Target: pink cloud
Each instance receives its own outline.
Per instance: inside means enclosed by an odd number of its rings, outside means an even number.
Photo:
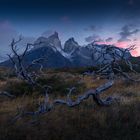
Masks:
[[[126,41],[121,41],[123,42],[119,42],[115,43],[115,46],[122,48],[127,48],[129,45],[130,44]]]
[[[10,25],[9,21],[0,21],[0,27],[7,28],[8,27],[9,28],[10,27],[11,29],[11,23]]]
[[[67,16],[64,16],[60,18],[61,20],[61,21],[65,22],[69,22],[70,20],[71,19]]]
[[[131,54],[136,57],[137,56],[139,56],[140,54],[138,50],[135,50],[131,51]]]
[[[127,48],[132,45],[135,45],[131,43],[131,44],[128,42],[119,42],[115,44],[117,47],[123,48]],[[134,44],[136,45],[137,48],[136,49],[131,51],[132,56],[136,56],[134,57],[139,56],[140,56],[140,48],[137,47],[138,45],[139,47],[138,43]]]
[[[127,48],[133,44],[130,44],[130,42],[124,41],[121,42],[114,43],[112,42],[97,42],[97,44],[98,44],[102,45],[100,44],[112,45],[112,44],[120,48]],[[131,51],[132,56],[136,56],[134,57],[139,56],[140,56],[140,48],[136,48],[136,49]],[[138,44],[135,45],[140,46]]]

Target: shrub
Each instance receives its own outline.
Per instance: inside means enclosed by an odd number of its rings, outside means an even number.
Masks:
[[[45,78],[47,79],[43,78],[39,79],[39,83],[42,85],[48,85],[52,87],[51,92],[52,93],[54,94],[52,95],[65,96],[66,96],[67,91],[68,92],[67,88],[76,87],[76,92],[81,93],[86,87],[84,83],[77,83],[79,82],[75,79],[71,79],[69,80],[63,79],[63,78],[59,76],[54,75],[49,78]]]
[[[4,91],[6,91],[12,94],[17,96],[25,94],[29,94],[28,95],[32,93],[32,87],[27,84],[27,83],[19,81],[20,80],[9,80],[5,86],[3,90]]]

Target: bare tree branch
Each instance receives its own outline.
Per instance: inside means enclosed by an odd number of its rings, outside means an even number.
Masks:
[[[69,107],[74,107],[81,104],[82,102],[90,97],[92,97],[96,104],[102,106],[109,106],[114,101],[114,97],[109,97],[105,99],[101,99],[99,95],[106,91],[113,86],[115,77],[115,71],[119,72],[122,76],[126,77],[129,80],[133,80],[127,75],[129,74],[124,73],[121,66],[119,62],[123,61],[129,66],[130,70],[134,72],[133,66],[131,62],[125,58],[126,53],[128,53],[136,47],[132,46],[128,48],[123,50],[119,48],[113,47],[115,46],[110,46],[106,49],[102,48],[100,56],[98,57],[96,61],[99,61],[102,57],[102,65],[99,70],[90,72],[86,72],[83,74],[87,74],[92,76],[97,75],[105,75],[108,77],[109,81],[95,89],[91,89],[80,95],[74,100],[72,100],[71,95],[72,97],[72,92],[77,88],[73,87],[68,89],[68,93],[66,99],[56,99],[52,101],[50,101],[48,91],[51,87],[47,85],[42,86],[42,85],[38,83],[37,78],[38,80],[38,75],[34,72],[28,70],[31,68],[35,65],[39,65],[40,72],[42,73],[43,65],[39,62],[43,62],[43,58],[39,58],[35,60],[33,60],[31,64],[26,67],[23,64],[24,58],[29,50],[30,46],[34,46],[36,44],[27,44],[25,49],[23,53],[18,55],[17,50],[17,44],[22,40],[20,39],[17,41],[13,40],[11,44],[12,51],[14,55],[15,56],[8,55],[14,66],[17,76],[28,83],[34,87],[36,86],[42,88],[45,95],[44,99],[45,100],[41,103],[36,111],[26,111],[23,109],[15,116],[14,121],[15,121],[24,116],[29,115],[33,116],[42,114],[47,113],[55,108],[55,106],[60,105],[65,105]],[[111,55],[111,60],[108,61],[108,59],[106,56],[107,53],[110,57]],[[94,59],[94,56],[91,57]]]
[[[80,105],[83,101],[87,99],[91,96],[92,96],[94,102],[95,101],[98,105],[103,106],[107,106],[111,105],[114,100],[114,98],[110,97],[109,97],[105,99],[104,100],[100,98],[100,94],[101,94],[105,91],[112,87],[112,86],[114,83],[114,81],[110,81],[102,85],[95,89],[91,89],[87,91],[83,94],[77,97],[78,98],[74,101],[73,102],[70,96],[72,92],[75,88],[74,87],[69,89],[68,95],[66,100],[61,99],[57,99],[53,101],[51,102],[53,103],[49,103],[49,97],[47,92],[44,100],[44,104],[43,102],[39,107],[37,111],[31,112],[21,110],[21,112],[15,116],[14,121],[15,121],[27,115],[34,116],[50,112],[50,111],[54,109],[56,105],[65,105],[69,107],[74,107]]]
[[[0,96],[4,96],[12,99],[16,97],[16,96],[9,93],[5,91],[1,92],[0,91]]]
[[[123,62],[128,66],[129,70],[134,73],[138,73],[134,70],[133,66],[134,67],[132,63],[131,62],[127,56],[126,58],[126,55],[131,53],[129,52],[136,49],[135,45],[133,45],[125,49],[114,47],[116,46],[109,46],[107,47],[109,48],[103,48],[105,47],[101,48],[100,54],[101,53],[99,57],[95,60],[93,56],[92,59],[93,57],[93,61],[97,61],[97,62],[102,60],[102,65],[100,65],[100,69],[96,70],[95,70],[92,72],[86,72],[83,74],[93,75],[94,72],[94,75],[105,75],[110,79],[115,78],[116,73],[114,72],[116,71],[122,75],[122,76],[131,81],[135,81],[136,82],[140,81],[140,80],[135,80],[130,77],[127,73],[123,72],[123,69],[120,63]],[[106,55],[107,55],[111,56],[107,58]]]

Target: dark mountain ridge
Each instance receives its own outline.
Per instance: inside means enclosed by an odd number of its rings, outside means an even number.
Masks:
[[[123,49],[118,49],[117,47],[109,45],[100,45],[92,43],[85,46],[81,46],[76,42],[74,38],[71,38],[66,41],[63,47],[62,46],[57,32],[55,32],[55,33],[47,38],[45,37],[40,37],[34,42],[35,46],[29,51],[27,53],[23,61],[25,65],[31,64],[33,60],[40,58],[44,58],[45,60],[46,61],[42,61],[42,65],[47,68],[55,68],[70,67],[93,66],[98,65],[102,63],[104,58],[103,59],[102,53],[104,53],[104,57],[106,58],[106,62],[104,63],[109,63],[113,59],[111,55],[112,52],[114,52],[118,55],[114,56],[118,59],[121,59],[118,57],[123,55]],[[4,66],[8,67],[12,66],[12,64],[10,60],[8,60],[1,63],[0,62],[0,66]],[[128,52],[124,54],[126,58],[130,58],[131,56],[132,55]]]

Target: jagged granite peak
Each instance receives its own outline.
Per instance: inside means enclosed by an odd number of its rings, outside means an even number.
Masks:
[[[27,64],[31,63],[33,60],[41,57],[45,57],[47,61],[47,62],[43,64],[45,68],[46,67],[56,67],[54,68],[61,67],[70,67],[74,66],[75,67],[99,65],[103,63],[104,57],[106,59],[104,62],[104,63],[108,63],[112,61],[114,59],[112,55],[112,53],[113,53],[117,54],[114,56],[119,60],[123,54],[124,49],[123,48],[119,48],[119,50],[116,46],[103,44],[101,45],[93,43],[88,44],[83,46],[81,46],[77,43],[73,37],[68,39],[65,43],[64,45],[64,49],[62,49],[61,42],[59,38],[59,36],[57,32],[53,32],[55,33],[53,34],[47,38],[45,37],[39,37],[35,42],[35,47],[28,52],[25,58],[24,62]],[[12,63],[8,60],[7,61],[0,64],[0,66],[8,66]],[[131,56],[130,52],[125,52],[125,58],[127,59],[131,57]]]
[[[53,32],[55,33],[53,34],[47,38],[45,37],[40,37],[35,41],[35,45],[36,44],[34,48],[37,49],[35,48],[46,47],[44,46],[48,47],[52,47],[55,51],[61,51],[62,49],[61,40],[60,42],[59,36],[57,32]]]
[[[42,43],[47,41],[47,38],[42,36],[40,37],[33,43],[38,44],[40,45],[41,43]],[[40,44],[39,44],[39,43],[40,43]]]
[[[62,49],[61,40],[60,42],[59,36],[57,32],[54,32],[54,34],[48,37],[48,42],[53,46],[59,51],[63,50]]]
[[[64,47],[64,52],[71,54],[78,48],[80,47],[78,43],[77,43],[73,37],[70,38],[65,42]]]
[[[55,30],[54,34],[51,35],[47,38],[50,39],[59,39],[58,31],[57,33]]]

